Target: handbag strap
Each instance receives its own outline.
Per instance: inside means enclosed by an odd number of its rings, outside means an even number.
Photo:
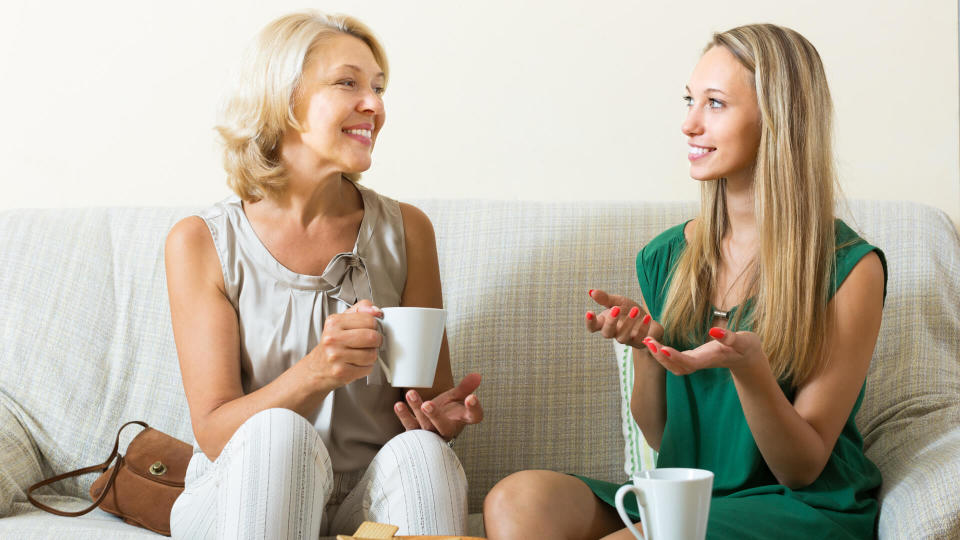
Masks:
[[[120,435],[124,428],[132,424],[136,424],[146,428],[150,427],[143,421],[130,421],[122,425],[118,431],[113,449],[109,457],[104,463],[83,468],[55,476],[41,481],[29,487],[27,491],[27,497],[30,503],[42,510],[57,515],[71,517],[81,516],[91,511],[102,503],[113,484],[123,461],[123,456],[118,453]],[[32,492],[41,487],[72,477],[90,473],[106,471],[114,460],[116,460],[113,470],[106,484],[99,497],[87,508],[79,511],[71,512],[61,511],[43,504],[33,498]]]

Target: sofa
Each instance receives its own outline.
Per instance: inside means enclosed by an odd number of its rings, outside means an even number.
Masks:
[[[630,471],[653,465],[627,455],[643,441],[623,405],[621,366],[611,342],[585,331],[582,320],[591,303],[586,291],[594,287],[636,296],[634,255],[653,235],[695,214],[693,203],[414,200],[432,219],[436,230],[454,376],[476,371],[485,376],[478,394],[486,412],[484,423],[466,429],[454,445],[468,474],[472,534],[482,534],[482,499],[497,480],[519,469],[546,468],[622,482]],[[26,487],[48,476],[103,461],[110,452],[116,430],[125,421],[138,419],[190,443],[192,435],[170,324],[162,251],[168,228],[196,208],[87,208],[0,211],[0,538],[135,538],[156,536],[99,510],[79,518],[58,517],[36,510],[26,500]],[[857,418],[867,452],[883,473],[878,534],[881,539],[960,538],[960,239],[945,213],[915,203],[857,201],[841,212],[849,224],[886,252],[890,277],[881,332],[866,383],[865,399]],[[82,507],[94,474],[38,490],[40,501],[62,508]],[[132,428],[121,441],[121,450],[137,430]]]

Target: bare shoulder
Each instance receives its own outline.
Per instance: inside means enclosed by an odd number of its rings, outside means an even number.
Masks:
[[[436,307],[442,307],[442,296],[440,282],[439,263],[433,227],[427,215],[413,205],[400,203],[404,226],[405,242],[407,258],[407,278],[401,298],[401,305]]]
[[[699,218],[694,218],[685,224],[683,231],[684,236],[687,242],[689,243],[693,235],[693,233],[700,220]]]
[[[167,247],[172,247],[175,249],[188,249],[193,246],[202,245],[208,242],[213,248],[211,235],[203,219],[198,216],[188,216],[177,222],[171,229],[167,237]]]
[[[433,226],[428,216],[420,209],[410,204],[401,202],[399,204],[403,221],[404,229],[408,247],[413,246],[420,246],[424,244],[431,245],[435,244],[435,235]]]
[[[221,289],[223,281],[219,260],[212,236],[203,219],[197,216],[189,216],[176,223],[167,235],[164,252],[168,278],[173,274],[182,272],[195,275],[199,274],[219,282]]]
[[[882,305],[882,299],[885,277],[882,262],[876,252],[872,251],[860,259],[837,290],[836,297],[838,304],[851,302],[856,305],[864,302],[875,303],[879,301]]]

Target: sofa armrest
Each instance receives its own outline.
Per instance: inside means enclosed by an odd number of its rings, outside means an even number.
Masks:
[[[896,447],[873,457],[884,473],[880,496],[881,504],[878,531],[879,540],[902,538],[960,538],[960,493],[957,489],[960,473],[960,405],[934,411],[913,420],[904,429],[914,435]]]
[[[38,450],[32,439],[14,412],[16,406],[4,395],[0,392],[0,517],[10,516],[15,502],[26,502],[26,492],[28,487],[43,478],[43,470]]]

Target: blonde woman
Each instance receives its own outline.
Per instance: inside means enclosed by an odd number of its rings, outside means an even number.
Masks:
[[[659,450],[657,467],[697,467],[715,472],[707,538],[872,538],[877,514],[876,490],[881,481],[878,469],[864,456],[854,417],[862,400],[865,378],[880,327],[886,276],[884,256],[834,216],[834,173],[831,148],[831,100],[821,61],[813,45],[793,30],[772,25],[749,25],[716,34],[691,74],[684,98],[688,111],[681,128],[687,139],[691,176],[703,184],[700,216],[663,232],[639,252],[636,263],[641,296],[638,301],[596,290],[589,296],[604,309],[585,313],[586,329],[633,347],[635,374],[631,410],[649,445]],[[570,538],[632,538],[612,507],[617,484],[545,471],[524,471],[502,480],[486,498],[484,514],[489,538]],[[640,521],[634,501],[628,496],[634,521]]]
[[[454,388],[445,337],[433,388],[403,390],[388,385],[376,361],[381,338],[376,321],[385,305],[443,307],[432,223],[418,208],[392,200],[358,184],[359,174],[370,167],[372,150],[386,117],[382,96],[390,74],[384,50],[368,29],[354,18],[307,12],[281,17],[263,28],[219,126],[228,181],[236,195],[176,224],[168,235],[165,256],[173,328],[196,442],[183,493],[175,503],[170,520],[174,538],[316,538],[322,534],[352,533],[363,520],[393,523],[405,534],[464,534],[466,525],[466,481],[461,465],[447,443],[467,425],[481,421],[483,412],[474,393],[481,377],[472,373]]]

